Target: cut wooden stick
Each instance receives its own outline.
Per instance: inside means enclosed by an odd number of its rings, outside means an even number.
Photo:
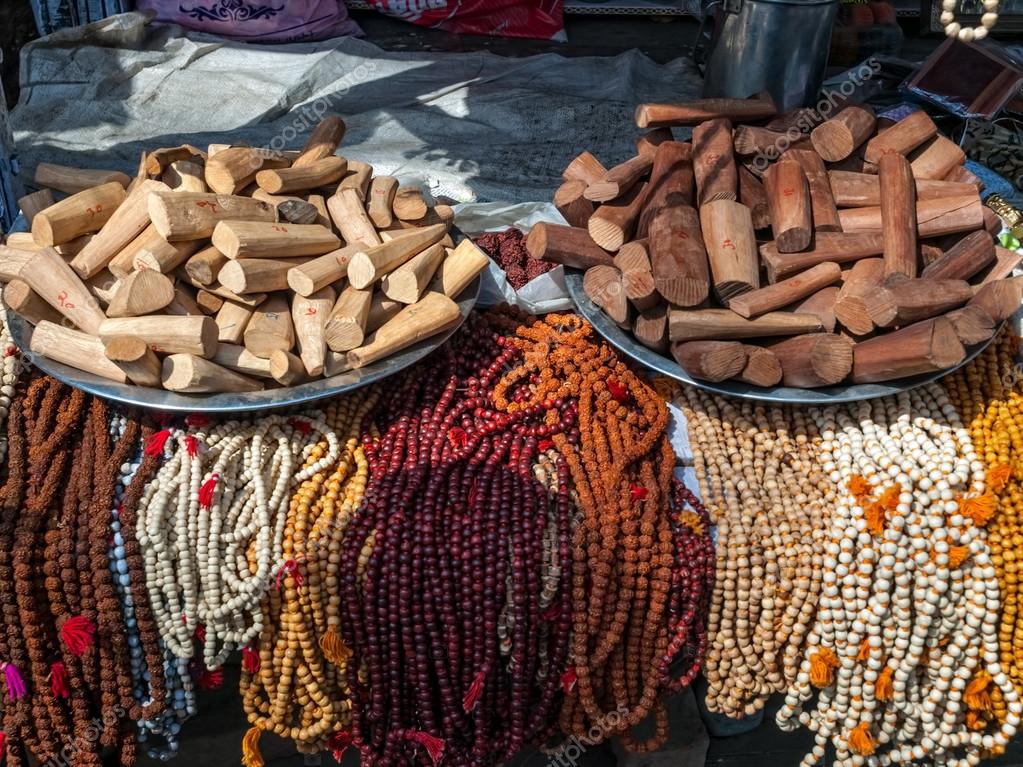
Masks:
[[[997,325],[984,309],[976,305],[968,305],[949,312],[944,316],[952,323],[959,341],[966,346],[970,346],[988,341],[995,333]]]
[[[647,236],[650,222],[671,195],[679,196],[689,205],[693,205],[695,180],[692,162],[692,144],[673,141],[667,141],[657,146],[654,153],[650,181],[647,188],[646,201],[637,223],[635,238],[643,238]]]
[[[812,210],[813,228],[815,232],[841,232],[841,225],[835,200],[831,188],[827,170],[821,157],[816,151],[808,149],[790,149],[784,156],[797,162],[803,170],[808,185]]]
[[[258,356],[269,358],[272,351],[279,350],[290,351],[295,345],[294,327],[286,298],[281,294],[273,294],[260,306],[255,310],[246,327],[243,336],[244,345],[249,351]]]
[[[839,162],[849,157],[861,145],[873,135],[876,122],[875,117],[870,111],[857,106],[847,106],[834,116],[812,130],[810,136],[814,149],[826,162]]]
[[[133,384],[157,388],[161,387],[161,361],[142,339],[132,336],[122,336],[108,339],[104,344],[104,349],[106,357],[122,370]]]
[[[36,187],[55,190],[71,195],[99,186],[110,183],[116,183],[124,189],[131,182],[131,178],[123,172],[103,169],[83,169],[49,163],[39,163],[36,169],[34,177],[34,183]]]
[[[562,176],[564,180],[568,181],[572,180],[581,181],[588,186],[598,181],[607,173],[607,169],[588,151],[583,151],[569,163],[563,172]]]
[[[454,213],[453,208],[447,205],[436,205],[427,209],[427,213],[419,219],[413,220],[406,220],[396,219],[394,224],[392,224],[391,233],[405,229],[423,228],[434,225],[442,222],[448,230],[453,222]],[[386,232],[380,232],[381,238],[384,239]]]
[[[611,255],[599,247],[592,239],[586,229],[547,223],[539,223],[534,225],[526,239],[526,248],[531,258],[583,270],[588,269],[596,265],[609,265],[613,263]]]
[[[755,229],[763,229],[771,226],[771,221],[767,194],[762,181],[758,178],[744,165],[739,165],[738,170],[739,194],[739,201],[750,210],[753,225]]]
[[[747,364],[747,351],[743,344],[732,341],[693,341],[671,344],[671,353],[684,371],[695,378],[712,382],[719,382],[741,374]]]
[[[428,289],[439,292],[453,299],[457,299],[461,294],[489,263],[488,257],[469,239],[464,239],[453,249],[449,250],[447,256],[437,271]],[[371,308],[369,328],[373,329],[374,308]]]
[[[771,97],[765,92],[749,99],[711,98],[679,103],[643,103],[638,106],[635,115],[635,121],[638,127],[645,128],[698,125],[708,120],[723,118],[739,122],[753,122],[774,117],[777,113],[777,109]]]
[[[324,334],[327,346],[335,352],[349,351],[363,345],[367,331],[367,325],[373,294],[373,289],[358,289],[350,286],[341,292],[327,319]]]
[[[914,151],[910,157],[912,171],[915,178],[920,179],[945,179],[954,168],[963,164],[966,158],[965,153],[957,144],[944,136],[936,135]]]
[[[202,285],[209,285],[216,281],[221,269],[229,260],[214,246],[210,245],[198,251],[187,260],[184,267],[188,275],[196,282]]]
[[[360,289],[368,287],[390,272],[430,246],[438,242],[447,233],[444,225],[439,224],[415,230],[385,243],[371,247],[365,247],[352,255],[348,268],[347,275],[351,284]]]
[[[105,356],[103,342],[93,335],[69,328],[47,321],[42,321],[33,330],[28,349],[33,353],[123,385],[129,382],[128,376],[114,363]]]
[[[990,282],[982,286],[970,300],[968,305],[980,307],[997,323],[1005,321],[1019,310],[1021,302],[1021,285],[1017,279],[1004,279]]]
[[[9,281],[3,288],[2,295],[4,305],[34,325],[44,321],[60,324],[63,320],[63,316],[45,301],[23,280],[15,278]]]
[[[236,344],[242,344],[244,340],[244,333],[255,311],[255,307],[245,306],[229,300],[225,300],[216,315],[215,320],[218,330],[218,340],[223,343]]]
[[[663,301],[654,283],[646,240],[641,240],[628,243],[621,248],[614,258],[614,264],[621,273],[626,298],[640,311],[651,308]]]
[[[747,356],[747,362],[741,373],[735,376],[737,380],[754,385],[764,387],[776,386],[782,379],[782,368],[780,362],[773,352],[766,348],[755,346],[746,346]]]
[[[703,242],[706,248],[713,282],[714,292],[720,302],[726,304],[736,296],[759,287],[759,264],[754,230],[750,211],[742,204],[731,200],[721,199],[704,204],[699,211]]]
[[[123,318],[107,318],[99,326],[99,336],[103,341],[120,336],[136,336],[143,340],[150,348],[159,353],[180,353],[195,354],[205,357],[211,357],[216,350],[218,331],[216,323],[210,317],[172,316],[160,315]]]
[[[450,329],[460,321],[461,316],[457,303],[440,293],[430,291],[419,302],[406,307],[376,331],[364,346],[349,352],[349,363],[357,369],[394,354],[421,340]]]
[[[262,170],[256,174],[255,181],[260,188],[275,195],[306,191],[338,182],[348,170],[348,162],[344,157],[330,156],[301,166]]]
[[[235,293],[217,282],[207,285],[193,285],[198,289],[206,291],[223,299],[233,301],[242,305],[251,307],[255,307],[259,305],[266,299],[267,295],[263,293],[244,294],[244,295]],[[187,274],[179,270],[178,277],[183,278],[188,282]]]
[[[380,244],[381,240],[372,221],[367,214],[363,203],[357,191],[353,189],[339,189],[335,195],[328,199],[327,204],[332,220],[346,242],[350,244],[359,243],[367,247]]]
[[[322,159],[334,155],[345,134],[346,128],[345,124],[340,117],[334,115],[323,118],[310,135],[300,154],[291,167],[301,167],[315,163]]]
[[[155,313],[170,304],[175,295],[174,282],[161,273],[149,270],[130,273],[117,284],[106,310],[107,317],[135,317]]]
[[[393,207],[393,201],[399,183],[396,178],[388,176],[376,176],[371,180],[369,195],[369,201],[367,206],[368,214],[373,224],[379,229],[385,229],[390,227],[394,222]]]
[[[196,295],[196,302],[202,312],[207,315],[212,316],[218,313],[224,302],[224,299],[204,289],[199,289]]]
[[[585,198],[594,202],[605,202],[616,199],[627,192],[645,176],[650,172],[653,162],[653,156],[649,154],[643,154],[634,157],[610,169],[596,182],[589,184],[584,194]]]
[[[829,261],[841,264],[852,262],[868,257],[881,255],[884,251],[883,238],[880,233],[819,233],[811,241],[809,249],[798,253],[780,253],[775,242],[769,242],[760,246],[760,255],[766,269],[769,281],[773,283],[798,273],[823,262]]]
[[[397,190],[392,201],[392,211],[395,218],[403,220],[412,221],[423,218],[428,213],[428,207],[423,197],[422,191],[416,187],[402,187]]]
[[[996,260],[995,242],[987,232],[981,230],[969,234],[944,253],[941,257],[929,264],[922,272],[924,278],[968,280]]]
[[[816,316],[809,314],[799,314],[788,312],[772,312],[753,319],[746,319],[728,309],[708,309],[686,310],[680,309],[669,311],[669,338],[673,341],[706,340],[741,340],[751,338],[794,335],[822,331],[822,325]]]
[[[66,198],[37,213],[33,220],[32,235],[35,242],[40,246],[47,247],[63,244],[83,235],[99,231],[110,219],[127,196],[123,186],[115,182],[105,184],[81,191]]]
[[[984,183],[980,178],[963,166],[955,166],[945,178],[946,181],[960,183],[966,183],[972,185],[978,193],[984,189]]]
[[[842,269],[834,262],[823,262],[797,275],[771,285],[732,297],[728,302],[729,309],[748,319],[779,309],[809,296],[839,280]]]
[[[878,175],[845,171],[830,170],[828,174],[832,191],[839,207],[868,207],[880,205],[880,184]],[[918,201],[946,197],[969,196],[975,193],[976,189],[973,185],[942,180],[916,179],[914,184]]]
[[[754,155],[769,152],[777,152],[779,147],[788,146],[790,142],[785,133],[761,127],[746,125],[737,125],[733,134],[733,145],[736,153],[742,155]]]
[[[24,216],[30,230],[31,229],[34,218],[38,213],[55,204],[56,201],[49,189],[42,189],[38,191],[24,196],[18,199],[18,206]]]
[[[937,134],[937,128],[929,116],[923,110],[917,110],[879,133],[868,141],[863,155],[868,162],[878,163],[881,157],[887,154],[895,154],[906,155],[932,137]]]
[[[294,296],[292,300],[292,318],[295,329],[297,351],[304,367],[309,376],[319,376],[323,374],[327,347],[325,335],[325,327],[336,299],[335,291],[330,287],[325,287],[308,297]]]
[[[387,298],[379,291],[375,291],[373,297],[370,308],[366,326],[366,333],[371,333],[383,325],[399,313],[405,306],[405,305]]]
[[[647,183],[640,183],[632,186],[629,191],[615,199],[600,205],[587,222],[587,227],[592,240],[607,251],[616,251],[631,238],[635,230],[637,221],[646,201]]]
[[[340,239],[328,229],[318,225],[277,224],[264,222],[223,221],[218,223],[212,237],[212,244],[229,259],[246,258],[291,258],[305,256],[317,256],[337,249],[340,245]]]
[[[994,262],[975,276],[975,282],[979,279],[979,285],[983,285],[993,281],[1009,277],[1012,273],[1023,261],[1023,256],[1016,252],[996,245],[995,250],[996,257]],[[0,272],[0,280],[2,280],[2,272]]]
[[[833,333],[836,325],[835,306],[840,290],[840,286],[832,285],[821,289],[805,298],[790,305],[787,310],[797,313],[810,314],[817,316],[826,332]]]
[[[853,365],[853,341],[838,335],[821,333],[798,336],[771,344],[770,349],[776,356],[782,368],[782,381],[785,386],[804,388],[810,388],[833,385],[842,382],[849,374]]]
[[[667,353],[669,347],[668,340],[668,306],[666,302],[661,301],[653,306],[638,313],[634,321],[632,331],[637,340],[645,346],[661,354]]]
[[[321,289],[338,281],[346,276],[349,264],[353,255],[362,249],[362,244],[356,243],[332,251],[321,256],[296,265],[289,270],[287,278],[289,287],[298,294],[304,296],[309,296]]]
[[[973,297],[973,292],[966,281],[951,279],[928,279],[921,278],[887,282],[867,295],[864,300],[868,312],[875,326],[886,328],[907,325],[948,311],[963,305]]]
[[[217,364],[244,375],[265,378],[272,378],[270,370],[270,360],[255,356],[243,346],[220,342],[213,358],[213,362]]]
[[[177,283],[175,290],[175,296],[171,303],[164,309],[164,313],[177,316],[199,316],[202,312],[195,300],[191,287]]]
[[[10,247],[0,246],[0,282],[8,282],[18,277],[23,266],[31,260],[35,251],[22,250]]]
[[[594,304],[601,308],[617,324],[624,327],[629,327],[630,312],[621,272],[615,266],[596,266],[585,271],[583,279],[583,287],[586,294]]]
[[[319,210],[315,205],[299,198],[285,198],[275,203],[279,220],[283,222],[298,224],[307,224],[322,223],[319,219]],[[265,201],[271,201],[275,199],[272,195],[266,195],[272,199]]]
[[[953,325],[946,317],[935,317],[906,327],[894,332],[859,342],[854,347],[851,381],[858,384],[880,382],[945,370],[959,364],[965,357],[965,350],[956,333]]]
[[[553,200],[555,206],[565,219],[569,226],[586,229],[588,221],[596,208],[593,202],[585,199],[584,194],[587,186],[584,182],[576,180],[565,181],[556,191]]]
[[[254,182],[257,172],[264,169],[287,167],[291,163],[281,155],[262,149],[247,147],[231,147],[210,156],[205,167],[205,180],[209,188],[218,194],[235,195]]]
[[[140,175],[152,178],[160,177],[171,166],[176,162],[197,161],[205,162],[205,154],[195,146],[185,144],[175,147],[164,147],[156,149],[143,155],[140,167]]]
[[[638,154],[644,154],[648,153],[652,155],[656,152],[657,147],[663,143],[673,141],[673,135],[671,129],[666,127],[656,128],[645,133],[636,139],[635,145]]]
[[[710,274],[707,254],[700,228],[700,219],[695,209],[685,203],[684,196],[670,196],[652,220],[649,228],[648,245],[654,283],[659,293],[672,304],[685,307],[698,306],[706,300],[710,291]]]
[[[348,163],[348,170],[339,183],[338,190],[351,189],[355,191],[361,201],[365,203],[368,198],[370,185],[373,174],[373,168],[370,164],[351,159]]]
[[[42,249],[43,246],[38,245],[33,238],[31,232],[13,232],[6,236],[5,246],[10,249],[14,249],[24,251],[36,251]],[[64,246],[56,246],[56,248],[61,248]],[[78,241],[74,239],[72,242]]]
[[[439,242],[430,246],[382,278],[381,290],[387,297],[405,304],[416,303],[421,297],[446,255],[446,248]]]
[[[867,309],[866,302],[867,297],[879,288],[884,279],[884,263],[882,258],[866,258],[856,262],[842,284],[834,308],[837,320],[854,335],[865,336],[874,330],[874,324]]]
[[[983,208],[978,195],[974,193],[970,195],[923,200],[918,201],[916,208],[917,230],[918,237],[932,237],[959,232],[967,232],[982,228],[984,223]],[[882,230],[882,215],[880,207],[864,207],[840,210],[839,215],[845,232]]]
[[[288,285],[288,273],[294,266],[294,260],[289,259],[248,258],[230,261],[220,270],[218,278],[221,285],[238,294],[269,292],[286,289]]]
[[[170,273],[187,261],[202,242],[190,241],[170,243],[163,239],[153,226],[149,225],[110,260],[106,267],[116,276],[120,278],[135,270],[148,269],[163,273]]]
[[[726,119],[716,119],[699,124],[693,131],[693,164],[699,207],[715,200],[737,200],[738,178],[732,143],[732,123]]]
[[[280,384],[284,386],[292,386],[306,379],[307,375],[303,362],[299,357],[287,351],[281,350],[276,350],[271,353],[269,360],[271,376]]]
[[[179,192],[157,192],[149,196],[148,205],[149,217],[161,236],[171,242],[209,238],[220,221],[274,222],[278,219],[275,206],[259,200],[241,196]]]
[[[172,354],[164,358],[162,365],[162,385],[168,390],[183,393],[211,393],[259,391],[263,388],[263,384],[206,359],[189,354]]]
[[[104,318],[96,300],[86,286],[70,266],[51,248],[45,248],[32,254],[30,259],[22,265],[17,276],[24,281],[43,299],[82,331],[90,335],[96,335]]]
[[[202,193],[208,192],[204,177],[204,166],[198,163],[186,160],[181,160],[170,164],[161,176],[161,180],[173,190],[185,192]]]
[[[769,167],[764,176],[764,183],[769,206],[775,243],[780,252],[787,253],[802,251],[808,247],[813,233],[812,205],[808,183],[800,164],[786,155],[780,161]]]
[[[910,278],[916,277],[918,273],[917,227],[915,186],[909,161],[901,154],[892,153],[881,156],[879,163],[880,206],[884,244],[885,275],[901,274]]]

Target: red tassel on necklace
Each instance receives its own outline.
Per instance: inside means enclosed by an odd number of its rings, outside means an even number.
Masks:
[[[425,732],[419,731],[407,731],[405,737],[408,739],[423,746],[426,750],[432,762],[436,765],[443,755],[446,743],[442,740]]]
[[[290,574],[295,582],[296,588],[302,587],[303,577],[299,568],[297,560],[293,559],[289,559],[283,564],[276,577],[276,589],[280,591],[285,575]]]
[[[288,425],[304,435],[308,435],[312,430],[312,426],[310,422],[304,419],[292,417],[288,421]]]
[[[537,447],[539,452],[545,452],[555,447],[553,440],[549,439],[540,440]]]
[[[577,679],[577,673],[574,666],[570,666],[561,676],[560,678],[565,694],[570,694],[576,685]]]
[[[251,647],[245,647],[242,651],[242,661],[243,669],[248,673],[253,674],[258,672],[261,666],[261,658],[257,651]]]
[[[631,500],[636,501],[645,500],[648,496],[649,492],[648,489],[635,483],[630,483],[630,494]]]
[[[211,476],[201,487],[198,494],[198,499],[201,507],[208,509],[212,506],[216,487],[220,474],[215,472]]]
[[[448,431],[448,438],[452,445],[456,447],[465,447],[468,440],[468,436],[464,429],[458,427],[454,427]]]
[[[206,632],[205,628],[202,624],[198,624],[195,629],[195,637],[200,643],[204,644],[206,640]]]
[[[18,353],[18,347],[14,345],[10,345],[5,349],[4,356],[9,357],[16,356]]]
[[[479,670],[463,699],[463,708],[466,713],[470,713],[475,707],[483,691],[484,682],[486,677],[486,670]]]
[[[192,428],[201,428],[206,426],[210,423],[210,419],[205,414],[199,413],[191,413],[186,416],[184,420],[186,425]]]
[[[58,661],[51,664],[51,689],[55,698],[70,698],[70,691],[68,681],[67,672],[64,664]]]
[[[199,450],[199,446],[198,439],[192,435],[187,435],[185,438],[185,443],[187,452],[190,457],[197,457]]]
[[[219,689],[223,683],[224,679],[224,673],[222,668],[204,669],[199,676],[198,683],[199,688],[203,690],[212,690]]]
[[[345,752],[353,744],[354,740],[353,736],[350,732],[338,731],[332,734],[328,741],[328,746],[335,761],[340,763]]]
[[[168,440],[171,436],[172,432],[168,427],[152,434],[146,439],[144,453],[146,456],[155,457],[162,455]]]
[[[625,403],[628,399],[629,395],[626,387],[615,379],[609,378],[606,383],[606,385],[613,399],[620,403]]]
[[[83,616],[73,616],[65,620],[60,630],[62,639],[72,654],[78,657],[83,656],[93,642],[93,636],[97,627],[87,618]]]

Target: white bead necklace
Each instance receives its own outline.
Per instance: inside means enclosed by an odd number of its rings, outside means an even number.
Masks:
[[[984,12],[981,16],[981,25],[974,28],[964,26],[955,20],[955,12],[958,0],[942,0],[942,12],[940,16],[940,22],[944,27],[945,32],[948,37],[955,37],[964,42],[978,41],[984,39],[995,25],[999,17],[998,11],[999,5],[999,0],[983,0]]]
[[[138,509],[138,540],[144,556],[151,604],[162,637],[175,657],[186,659],[194,656],[193,638],[199,625],[204,628],[203,659],[208,669],[218,668],[233,649],[250,644],[262,630],[261,598],[273,587],[277,573],[287,564],[282,561],[282,542],[291,490],[298,483],[335,463],[340,453],[339,439],[317,414],[296,419],[272,414],[253,422],[228,421],[193,434],[175,433],[173,441],[177,449],[146,488]],[[299,469],[321,438],[328,442],[328,452],[317,462]]]
[[[863,402],[849,408],[812,409],[824,439],[821,450],[824,468],[841,489],[825,551],[818,614],[800,670],[776,719],[784,731],[803,725],[815,733],[815,744],[801,764],[809,767],[824,758],[829,741],[835,747],[838,767],[880,766],[929,759],[944,765],[974,765],[985,751],[1005,744],[1015,733],[1023,708],[1017,693],[999,665],[996,627],[999,605],[997,582],[982,528],[974,526],[959,510],[959,498],[984,492],[983,466],[957,413],[942,389],[933,384],[895,398]],[[985,671],[1004,697],[1009,715],[994,731],[969,729],[964,693]],[[873,501],[891,488],[879,531]],[[862,477],[869,485],[865,494],[855,498],[850,490]],[[803,710],[816,691],[821,686],[814,710]]]

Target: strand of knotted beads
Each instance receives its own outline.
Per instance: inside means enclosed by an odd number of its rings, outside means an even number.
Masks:
[[[113,415],[110,427],[112,438],[118,441],[135,432],[133,458],[120,465],[110,523],[110,540],[108,550],[110,567],[124,619],[129,650],[134,699],[138,709],[133,710],[138,732],[137,742],[148,745],[147,753],[150,758],[167,761],[178,753],[178,736],[182,722],[196,713],[194,685],[188,672],[188,661],[174,658],[161,647],[144,594],[141,603],[136,602],[136,595],[145,585],[139,582],[144,578],[138,547],[133,528],[133,509],[142,487],[157,468],[158,456],[145,456],[138,430],[131,427],[131,421],[123,415]],[[142,437],[149,437],[152,427],[141,430]]]
[[[971,501],[968,511],[976,524],[987,526],[987,537],[1001,592],[1001,614],[999,622],[998,639],[1002,666],[1020,693],[1023,689],[1023,597],[1019,585],[1023,546],[1023,471],[1020,467],[1023,456],[1023,393],[1020,386],[1017,358],[1020,339],[1004,331],[995,342],[971,363],[943,381],[949,395],[968,423],[976,451],[985,464],[989,495]],[[1008,711],[1000,695],[992,694],[994,714],[999,721],[1007,720]]]
[[[815,744],[802,763],[808,767],[824,758],[829,741],[835,748],[837,765],[885,765],[928,760],[947,765],[971,765],[1003,746],[1014,733],[1023,705],[999,663],[997,634],[998,588],[983,530],[966,512],[968,501],[985,493],[983,466],[955,409],[940,386],[930,384],[894,398],[879,399],[844,408],[811,409],[824,439],[821,449],[824,468],[842,491],[833,513],[823,566],[823,587],[816,621],[809,635],[807,653],[776,720],[785,731],[804,725],[814,732]],[[990,720],[992,688],[997,688],[1012,719],[1000,724]],[[803,709],[816,693],[818,701],[811,711]]]
[[[371,476],[362,508],[346,532],[342,546],[341,577],[342,629],[354,652],[347,669],[352,698],[354,742],[365,765],[408,765],[430,759],[452,766],[504,763],[525,745],[549,735],[566,661],[570,615],[567,560],[570,516],[566,468],[556,459],[557,492],[553,496],[533,477],[533,464],[542,445],[549,450],[551,436],[571,430],[575,410],[569,402],[551,400],[505,413],[495,410],[490,396],[497,376],[520,352],[478,317],[448,347],[389,390],[373,417],[381,436],[365,440]],[[561,579],[552,593],[552,565],[561,568]],[[553,525],[556,543],[545,548],[545,534]],[[527,391],[517,389],[511,396],[521,402]]]
[[[336,463],[341,450],[336,436],[317,415],[290,418],[282,415],[267,415],[253,422],[226,421],[191,433],[169,429],[151,435],[146,450],[157,454],[176,448],[144,491],[138,506],[137,535],[145,563],[145,578],[149,599],[162,638],[176,658],[192,659],[198,639],[205,669],[199,675],[201,685],[217,685],[222,678],[220,667],[231,651],[251,644],[263,629],[262,601],[286,563],[283,557],[283,537],[291,491],[298,483]],[[324,437],[330,446],[321,458],[296,471]]]
[[[324,421],[343,442],[339,460],[301,481],[291,498],[284,533],[283,554],[285,565],[263,605],[263,629],[254,645],[243,649],[243,671],[240,686],[245,710],[252,727],[243,742],[243,763],[248,767],[262,765],[257,743],[262,732],[269,731],[293,740],[301,753],[315,754],[330,749],[338,760],[350,738],[350,708],[346,678],[348,650],[340,634],[340,597],[338,590],[341,539],[364,495],[369,468],[360,437],[363,420],[377,401],[379,389],[370,388],[330,401]],[[317,463],[330,452],[330,442],[323,435],[305,461],[306,467]]]
[[[508,345],[521,351],[522,361],[501,379],[493,392],[496,406],[510,415],[545,402],[569,401],[578,411],[578,427],[551,437],[567,463],[583,517],[573,533],[571,665],[566,672],[566,697],[559,720],[563,733],[592,740],[592,732],[599,731],[601,740],[618,735],[627,748],[638,751],[654,748],[667,738],[668,722],[661,698],[664,691],[662,662],[668,651],[668,610],[674,562],[673,534],[668,506],[675,457],[666,434],[667,408],[657,394],[622,363],[608,345],[594,341],[591,327],[576,315],[551,315],[537,321],[511,312],[497,315],[490,320],[510,334]],[[633,741],[630,730],[654,711],[654,733],[645,744]]]
[[[709,614],[709,646],[703,672],[708,683],[707,709],[738,718],[758,712],[772,693],[781,691],[795,679],[806,635],[813,618],[820,589],[820,568],[829,508],[834,499],[834,486],[818,467],[817,451],[820,440],[815,424],[799,409],[778,408],[726,399],[692,387],[682,387],[682,401],[702,496],[718,526],[717,573]]]

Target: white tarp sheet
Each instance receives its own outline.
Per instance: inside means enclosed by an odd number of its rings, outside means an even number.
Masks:
[[[258,146],[298,148],[320,114],[340,113],[349,125],[343,152],[374,165],[378,172],[428,180],[433,193],[462,201],[549,201],[565,164],[585,147],[608,165],[624,160],[634,152],[633,110],[639,101],[688,99],[698,94],[701,83],[690,61],[682,58],[661,66],[636,51],[611,58],[569,58],[550,54],[514,59],[483,53],[387,53],[367,41],[343,38],[323,42],[275,46],[246,45],[170,28],[145,27],[142,15],[125,13],[83,28],[64,30],[27,46],[23,53],[20,102],[11,115],[21,165],[30,175],[38,161],[121,168],[134,174],[140,152],[146,147],[245,141]]]

